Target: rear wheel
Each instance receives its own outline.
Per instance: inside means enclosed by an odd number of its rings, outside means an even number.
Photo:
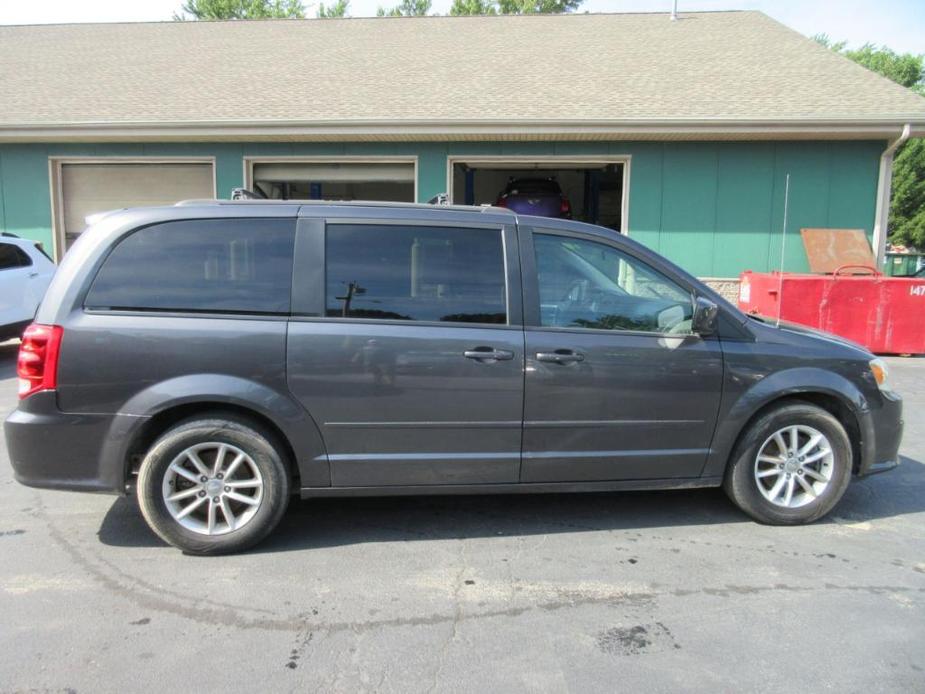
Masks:
[[[755,519],[768,524],[788,525],[812,522],[827,514],[841,499],[850,481],[852,466],[852,450],[846,431],[839,421],[827,411],[808,403],[792,402],[771,410],[755,421],[745,433],[731,459],[724,485],[726,492],[740,508]]]
[[[288,472],[279,447],[272,435],[257,425],[241,420],[217,416],[187,420],[170,429],[156,441],[143,460],[139,473],[138,498],[142,513],[152,530],[169,543],[191,554],[217,554],[241,551],[259,542],[278,524],[288,503],[290,485]]]

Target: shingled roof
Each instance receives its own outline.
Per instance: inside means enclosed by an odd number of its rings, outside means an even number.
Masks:
[[[545,16],[442,17],[17,26],[0,27],[0,139],[345,139],[576,139],[710,137],[868,137],[895,134],[904,123],[912,123],[914,134],[925,134],[925,99],[843,58],[760,13],[745,11],[682,14],[677,22],[662,14],[580,14]]]

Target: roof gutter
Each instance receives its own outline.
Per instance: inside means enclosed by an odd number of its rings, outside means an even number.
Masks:
[[[894,154],[898,147],[911,137],[912,125],[908,123],[903,126],[901,134],[890,142],[880,157],[875,219],[872,244],[874,252],[876,267],[882,269],[885,261],[890,205],[891,190],[892,168]]]
[[[883,119],[739,119],[705,118],[701,119],[577,120],[425,120],[229,121],[144,122],[140,121],[0,124],[0,142],[207,141],[450,141],[463,139],[476,140],[634,140],[700,139],[711,140],[797,139],[884,139],[892,136],[907,120]],[[912,120],[912,136],[925,133],[925,121]]]

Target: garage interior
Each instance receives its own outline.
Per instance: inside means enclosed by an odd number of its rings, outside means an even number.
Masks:
[[[413,162],[298,162],[275,161],[252,163],[251,178],[253,182],[252,189],[271,199],[311,200],[316,199],[345,201],[356,200],[413,202],[415,198],[415,166]]]
[[[555,178],[570,203],[573,219],[607,227],[622,232],[623,219],[624,171],[625,164],[621,162],[574,162],[564,161],[546,162],[500,161],[495,162],[459,161],[452,164],[452,202],[459,204],[481,205],[495,203],[510,180],[521,178]]]

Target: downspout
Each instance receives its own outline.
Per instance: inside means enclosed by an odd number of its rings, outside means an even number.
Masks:
[[[906,123],[898,138],[890,142],[880,158],[875,218],[873,233],[873,245],[876,268],[882,271],[885,261],[889,213],[890,209],[891,185],[893,157],[896,149],[910,137],[911,124]]]

